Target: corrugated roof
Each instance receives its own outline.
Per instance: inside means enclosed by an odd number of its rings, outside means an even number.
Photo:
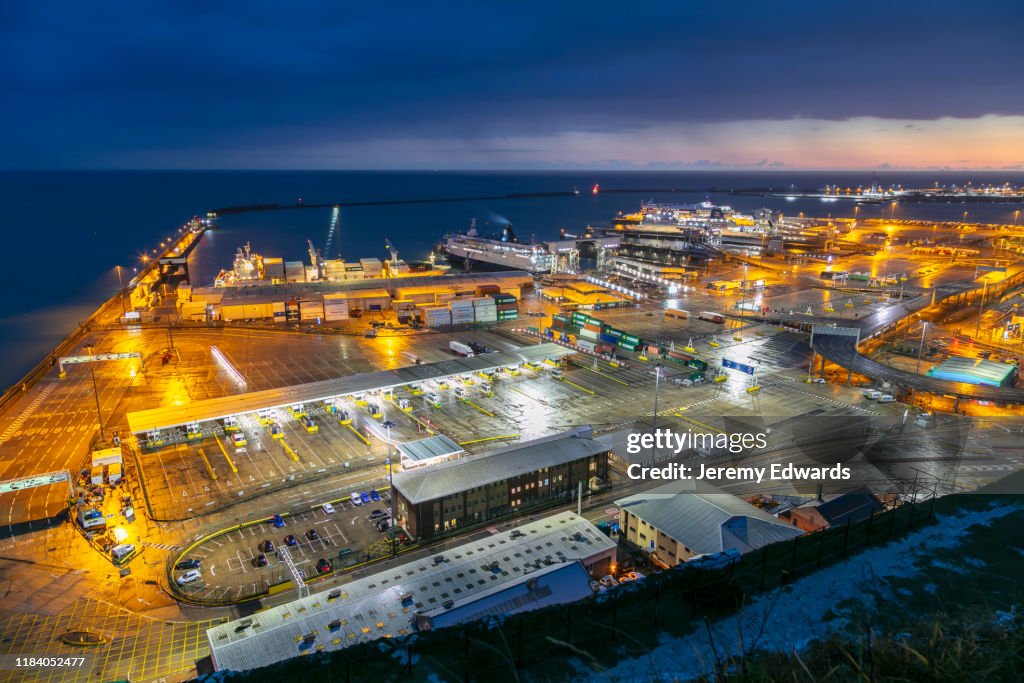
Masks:
[[[509,615],[555,605],[578,601],[593,595],[590,585],[591,577],[580,561],[568,563],[561,563],[546,567],[484,592],[478,596],[472,596],[458,600],[449,608],[440,607],[425,614],[431,628],[441,628],[474,621],[490,616]]]
[[[320,401],[382,389],[403,386],[427,380],[435,380],[511,366],[517,366],[525,362],[540,362],[547,358],[556,359],[575,352],[552,342],[512,350],[489,353],[466,358],[459,358],[384,371],[354,375],[336,379],[192,402],[179,406],[168,406],[129,413],[127,417],[131,433],[138,434],[249,413],[264,409],[283,408],[299,403]]]
[[[814,507],[830,525],[844,524],[848,521],[858,521],[869,518],[873,513],[883,510],[883,506],[876,496],[865,488],[842,494],[826,496],[824,500],[813,500],[799,507]]]
[[[975,384],[983,384],[993,386],[1005,386],[1012,374],[1016,370],[1016,366],[982,359],[955,356],[949,358],[939,365],[929,369],[927,375],[932,377]]]
[[[437,499],[472,488],[508,479],[544,468],[563,464],[609,451],[608,447],[592,438],[592,427],[586,426],[546,437],[517,444],[480,455],[467,457],[426,468],[394,474],[393,485],[412,505]]]
[[[395,445],[403,457],[415,462],[430,460],[441,457],[451,457],[465,452],[461,446],[442,433],[434,436]]]
[[[658,493],[646,492],[615,501],[620,506],[698,554],[714,553],[733,548],[743,553],[776,542],[790,539],[804,533],[799,529],[786,524],[758,508],[732,495],[725,493]]]
[[[495,589],[508,586],[545,568],[579,561],[590,563],[613,552],[616,544],[585,520],[571,512],[563,512],[444,550],[442,555],[433,555],[390,567],[342,585],[329,592],[324,591],[208,629],[207,636],[215,666],[219,670],[245,671],[321,650],[330,651],[386,637],[401,637],[414,632],[413,622],[418,612],[434,611],[450,599],[468,615],[474,598],[494,595]]]

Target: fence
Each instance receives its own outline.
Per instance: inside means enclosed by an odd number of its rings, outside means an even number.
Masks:
[[[842,560],[854,551],[893,539],[933,520],[934,499],[879,512],[867,520],[821,531],[751,552],[728,570],[711,571],[682,567],[669,570],[582,601],[507,617],[491,617],[482,621],[398,640],[388,639],[361,643],[350,648],[317,656],[299,657],[260,671],[260,679],[295,678],[315,674],[318,681],[393,680],[401,675],[414,681],[436,674],[447,680],[478,681],[518,681],[522,672],[550,680],[569,679],[581,662],[599,671],[621,657],[647,656],[664,636],[682,636],[706,627],[707,620],[735,613],[749,596],[789,583],[828,564]],[[724,661],[706,662],[709,674],[724,669]],[[767,628],[803,628],[804,624],[778,624]],[[637,671],[637,678],[649,678],[652,672]],[[650,664],[659,671],[662,665]]]

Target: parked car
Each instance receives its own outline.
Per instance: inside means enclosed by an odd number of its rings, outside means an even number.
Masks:
[[[314,529],[309,529],[305,535],[307,539],[312,541],[315,540],[319,540],[318,532]]]
[[[352,502],[355,506],[361,506],[362,502],[361,496],[357,493],[352,493],[350,498]]]
[[[324,558],[320,558],[317,562],[316,566],[318,573],[325,573],[331,571],[332,567],[330,562]]]
[[[267,566],[268,562],[266,555],[262,553],[260,553],[253,558],[253,564],[256,568]]]
[[[285,525],[281,515],[275,514],[272,519],[272,523],[275,528],[281,528]]]
[[[201,560],[197,559],[188,559],[178,562],[175,566],[175,570],[185,570],[196,569],[200,567]]]
[[[610,588],[618,585],[618,581],[611,575],[607,575],[599,580],[599,583],[606,588]]]
[[[883,394],[877,398],[878,403],[890,403],[895,402],[896,398],[889,394]]]
[[[379,494],[376,490],[372,490],[368,493],[370,493],[370,497],[372,501],[376,502],[380,502],[381,498]]]
[[[812,383],[819,384],[825,384],[826,380],[825,379],[820,377],[817,377],[812,379]]]
[[[336,511],[332,504],[328,503],[324,503],[321,507],[324,513],[328,514],[332,514]]]
[[[390,516],[389,512],[382,509],[375,509],[370,513],[369,518],[371,521],[381,519]]]
[[[362,492],[360,493],[361,503],[367,503],[371,502],[371,498],[369,494],[366,492]]]
[[[180,586],[183,586],[193,582],[198,581],[201,577],[200,571],[196,570],[191,570],[183,574],[176,579],[176,583]]]
[[[258,544],[258,550],[263,553],[267,553],[274,552],[275,547],[271,540],[265,540]]]
[[[389,519],[385,518],[378,521],[376,525],[377,529],[381,534],[387,531],[391,528],[391,523]]]
[[[298,542],[294,535],[290,534],[284,538],[285,546],[293,547],[297,546]]]

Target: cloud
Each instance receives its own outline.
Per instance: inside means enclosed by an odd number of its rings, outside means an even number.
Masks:
[[[123,167],[127,165],[216,167],[226,163],[300,165],[322,157],[308,150],[318,145],[333,149],[332,159],[395,167],[419,162],[402,147],[411,139],[416,149],[427,149],[432,141],[447,141],[457,158],[472,154],[477,165],[502,164],[504,155],[536,156],[529,163],[548,163],[560,157],[541,146],[503,146],[502,138],[544,141],[591,135],[595,139],[626,138],[675,126],[708,127],[755,121],[790,123],[787,130],[818,134],[838,123],[873,119],[880,135],[895,121],[918,133],[917,121],[970,120],[1024,115],[1024,95],[1014,32],[1024,17],[1024,4],[1003,5],[998,11],[944,0],[892,3],[884,21],[857,5],[804,2],[798,11],[781,12],[769,4],[747,4],[742,13],[714,3],[484,3],[454,0],[437,3],[253,3],[90,4],[57,0],[49,3],[7,3],[0,11],[0,89],[6,97],[0,118],[0,166]],[[771,155],[755,147],[726,161],[735,166]],[[345,149],[372,146],[380,158],[366,159]],[[631,163],[671,163],[617,154]]]

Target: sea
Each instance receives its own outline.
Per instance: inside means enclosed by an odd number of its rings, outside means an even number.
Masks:
[[[0,388],[15,383],[118,289],[117,265],[127,279],[156,248],[192,217],[218,207],[270,203],[341,204],[340,223],[330,247],[326,246],[331,217],[330,207],[225,215],[205,235],[190,269],[194,286],[209,286],[222,268],[230,268],[236,248],[248,243],[260,255],[308,261],[308,239],[329,258],[386,258],[385,237],[404,260],[425,259],[445,233],[467,229],[474,217],[481,231],[497,231],[510,222],[520,240],[558,238],[561,228],[573,234],[588,225],[606,225],[618,214],[636,211],[643,200],[688,203],[708,200],[744,211],[765,207],[808,216],[853,216],[853,203],[731,195],[728,191],[752,188],[817,189],[829,184],[921,187],[953,183],[1024,183],[1021,172],[749,172],[625,172],[603,171],[530,172],[402,172],[118,171],[16,172],[0,172],[0,232],[5,240],[7,257],[0,258],[0,282],[5,292],[0,314]],[[959,221],[967,210],[971,221],[1011,223],[1020,204],[938,204],[864,205],[858,214],[863,218],[884,216]],[[374,206],[345,206],[350,203],[557,192],[573,192],[579,195]]]

